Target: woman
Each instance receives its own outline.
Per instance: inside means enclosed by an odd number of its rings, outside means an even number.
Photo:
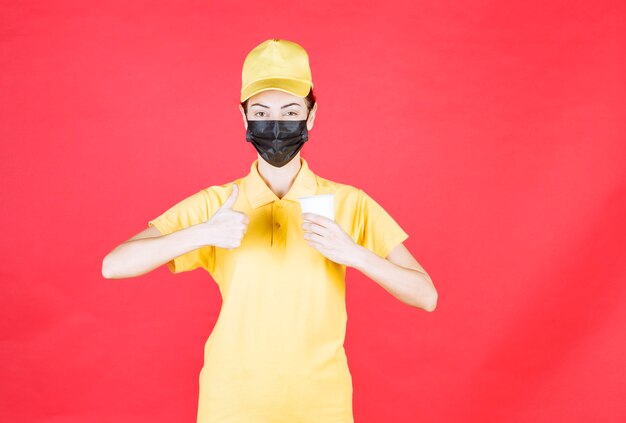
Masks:
[[[224,301],[217,322],[205,345],[204,363],[199,380],[198,423],[352,422],[352,382],[343,345],[347,318],[345,306],[345,276],[347,265],[358,269],[404,303],[431,312],[436,306],[437,294],[430,278],[401,242],[409,237],[386,211],[361,189],[329,180],[315,174],[299,153],[313,125],[317,108],[307,54],[300,45],[286,40],[272,39],[262,43],[249,53],[243,67],[240,111],[243,118],[247,139],[259,153],[246,176],[221,185],[213,185],[183,200],[149,222],[149,227],[113,250],[103,261],[103,275],[108,278],[134,277],[146,273],[166,263],[174,274],[200,268],[207,270],[219,286]],[[335,194],[335,220],[311,213],[302,213],[298,198],[328,193]]]

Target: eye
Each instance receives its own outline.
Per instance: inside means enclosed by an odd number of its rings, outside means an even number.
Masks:
[[[254,116],[257,117],[262,117],[264,116],[260,114],[266,113],[262,111],[258,111],[254,113]]]
[[[294,111],[290,111],[286,113],[288,114],[286,115],[293,116],[298,116],[298,112]]]

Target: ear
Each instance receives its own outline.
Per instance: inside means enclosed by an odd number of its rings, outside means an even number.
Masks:
[[[307,131],[310,131],[313,127],[314,120],[315,118],[315,114],[317,109],[318,103],[316,102],[310,111],[307,119]]]
[[[244,109],[241,104],[239,104],[239,108],[242,115],[242,116],[244,123],[245,129],[247,130],[248,125],[246,117],[246,114]]]

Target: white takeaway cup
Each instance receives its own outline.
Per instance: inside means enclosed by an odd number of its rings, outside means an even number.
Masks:
[[[335,217],[334,210],[334,194],[322,194],[320,195],[309,196],[303,197],[299,197],[299,201],[302,209],[302,213],[314,213],[322,215],[334,221]]]

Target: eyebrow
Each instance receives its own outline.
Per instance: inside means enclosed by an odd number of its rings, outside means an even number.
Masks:
[[[289,104],[282,106],[281,109],[287,108],[288,107],[294,105],[301,107],[301,105],[297,103],[289,103]],[[255,106],[260,106],[265,108],[269,108],[269,106],[257,103],[255,103],[250,106],[250,107]]]

